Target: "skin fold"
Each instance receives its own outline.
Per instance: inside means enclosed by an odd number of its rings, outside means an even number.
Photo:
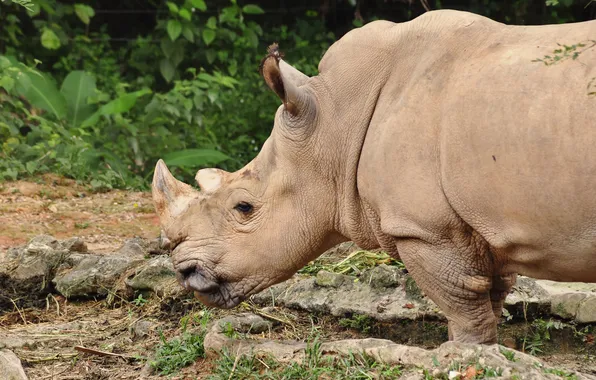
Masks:
[[[234,307],[245,298],[292,276],[296,271],[337,243],[350,240],[366,249],[381,248],[402,259],[419,287],[443,310],[449,322],[450,339],[463,342],[496,343],[496,326],[504,301],[518,274],[560,281],[596,282],[596,99],[588,95],[588,85],[595,76],[596,22],[541,26],[508,26],[464,11],[431,11],[407,23],[376,21],[352,31],[332,45],[319,64],[319,75],[309,78],[282,60],[275,45],[260,65],[263,78],[283,104],[277,110],[273,130],[256,158],[237,172],[229,173],[216,169],[201,169],[196,176],[200,191],[175,179],[160,159],[153,178],[153,197],[163,231],[174,247],[172,258],[181,283],[208,305],[225,308]],[[583,44],[576,58],[565,58],[550,66],[536,60],[557,50],[558,44]]]

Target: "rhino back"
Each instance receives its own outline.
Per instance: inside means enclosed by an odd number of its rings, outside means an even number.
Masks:
[[[441,138],[442,179],[445,192],[454,208],[498,250],[509,256],[514,269],[534,276],[589,281],[595,281],[596,255],[596,104],[596,99],[588,94],[587,86],[596,75],[596,51],[593,47],[583,51],[576,60],[569,58],[550,66],[532,60],[553,54],[558,42],[569,45],[582,42],[588,47],[595,43],[588,39],[596,37],[596,22],[556,27],[538,28],[510,29],[511,36],[502,44],[496,43],[487,49],[489,58],[495,62],[487,67],[480,62],[473,62],[457,77],[462,81],[469,81],[470,87],[467,91],[455,88],[454,98],[444,104],[443,111],[453,107],[460,112],[449,113],[445,121]],[[526,44],[514,44],[517,33],[529,40]]]
[[[358,174],[358,185],[363,198],[379,215],[383,232],[396,237],[419,237],[431,234],[443,234],[458,217],[481,234],[495,253],[508,258],[506,269],[533,276],[564,280],[594,281],[596,263],[596,99],[588,95],[587,86],[595,76],[596,48],[592,48],[590,38],[596,38],[596,22],[536,27],[505,26],[477,16],[455,12],[438,12],[411,24],[394,43],[410,56],[392,69],[380,93],[362,151]],[[568,58],[549,66],[534,60],[552,54],[558,43],[570,45],[583,42],[578,58]]]

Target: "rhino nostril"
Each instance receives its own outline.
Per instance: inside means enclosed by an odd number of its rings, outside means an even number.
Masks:
[[[204,273],[201,269],[197,267],[187,268],[179,271],[182,276],[183,280],[182,279],[183,285],[186,289],[192,289],[202,293],[210,293],[214,292],[219,288],[219,284]]]
[[[197,267],[193,266],[190,267],[178,270],[178,272],[183,276],[181,277],[185,279],[187,278],[193,273],[197,270]]]

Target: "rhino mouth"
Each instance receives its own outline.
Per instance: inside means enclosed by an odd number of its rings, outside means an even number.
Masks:
[[[221,288],[217,290],[209,293],[194,290],[195,297],[199,299],[205,306],[212,307],[216,307],[222,309],[230,309],[235,307],[247,298],[244,296],[232,296]]]
[[[193,291],[195,296],[206,306],[227,309],[235,307],[247,298],[247,296],[235,294],[232,284],[210,275],[207,271],[203,270],[200,266],[192,265],[185,268],[178,269],[177,276],[180,283],[187,291]]]

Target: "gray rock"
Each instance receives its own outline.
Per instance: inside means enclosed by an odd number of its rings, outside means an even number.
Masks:
[[[47,235],[41,235],[32,239],[24,246],[9,249],[0,263],[0,309],[14,307],[8,300],[12,299],[17,300],[19,307],[26,305],[34,305],[44,298],[50,290],[51,281],[60,265],[67,259],[70,254],[68,250],[64,249],[56,239]]]
[[[135,238],[124,241],[124,244],[114,253],[124,256],[143,256],[147,253],[147,249],[149,244],[146,240],[139,238]]]
[[[12,279],[18,281],[29,281],[35,278],[43,278],[45,281],[59,265],[68,255],[68,251],[61,248],[58,241],[50,236],[42,235],[32,239],[25,247],[10,248],[4,260],[0,265],[0,271],[9,274]]]
[[[104,296],[108,294],[125,272],[132,267],[141,264],[144,260],[143,255],[136,253],[132,249],[122,254],[97,255],[91,254],[82,260],[71,270],[61,273],[54,278],[53,282],[57,291],[64,296],[68,298],[73,297]]]
[[[534,279],[518,275],[516,283],[506,298],[503,306],[508,310],[511,315],[520,319],[539,317],[550,314],[550,308],[551,301],[549,293],[539,286]]]
[[[389,266],[385,264],[381,264],[364,273],[361,277],[364,281],[371,285],[374,288],[394,288],[399,287],[401,283],[405,280],[405,276],[401,269],[393,266]]]
[[[139,237],[135,237],[126,241],[119,249],[116,253],[129,254],[138,254],[142,253],[146,256],[151,255],[167,255],[170,250],[168,245],[164,245],[162,238],[158,238],[150,240],[144,239]]]
[[[136,269],[133,274],[128,277],[125,281],[126,285],[135,291],[145,291],[149,290],[161,297],[169,297],[174,298],[179,295],[186,292],[178,283],[175,276],[175,271],[171,259],[167,256],[163,255],[152,258]]]
[[[581,293],[563,293],[559,294],[553,294],[551,301],[551,313],[566,319],[575,319],[579,309],[580,304],[587,296]]]
[[[343,275],[330,272],[324,270],[320,270],[317,274],[315,280],[316,285],[323,287],[330,287],[337,288],[343,284],[347,279],[349,282],[349,277]]]
[[[84,253],[88,251],[87,246],[83,239],[79,237],[74,237],[60,243],[61,247],[71,252],[75,252]]]
[[[436,305],[427,299],[413,300],[408,297],[404,288],[378,288],[353,276],[344,276],[340,285],[334,286],[321,286],[317,284],[317,280],[311,277],[296,276],[289,280],[276,285],[263,292],[252,296],[253,301],[262,305],[268,305],[272,304],[301,309],[319,313],[329,313],[335,316],[342,317],[354,314],[366,315],[380,321],[395,321],[405,319],[412,320],[425,317],[444,318]]]
[[[406,319],[419,319],[431,317],[443,319],[443,314],[438,308],[418,287],[412,277],[403,273],[400,269],[394,266],[381,265],[362,273],[359,277],[349,276],[322,271],[314,278],[309,276],[297,275],[258,294],[252,296],[253,301],[261,305],[278,305],[320,313],[328,313],[340,317],[355,314],[366,315],[378,321],[394,321]],[[520,275],[516,284],[505,300],[505,306],[513,317],[542,317],[554,315],[572,319],[582,323],[596,321],[596,291],[596,286],[558,283],[552,289],[541,282]]]
[[[596,295],[588,295],[580,304],[576,316],[576,321],[580,323],[591,323],[596,322]]]
[[[36,342],[32,339],[17,335],[9,333],[3,334],[5,333],[0,333],[0,349],[21,349],[19,348],[36,349]]]
[[[415,281],[411,276],[407,276],[405,280],[404,286],[405,292],[408,298],[414,300],[421,300],[425,297],[422,291],[417,285]]]
[[[144,338],[148,336],[149,336],[155,325],[155,323],[144,319],[143,319],[136,321],[132,326],[132,333],[133,337],[138,339],[140,338]]]
[[[27,307],[41,304],[48,292],[53,290],[52,283],[57,291],[67,297],[105,296],[112,290],[119,294],[128,296],[137,291],[151,290],[160,296],[179,297],[188,293],[177,283],[172,265],[168,257],[164,255],[159,256],[146,262],[146,257],[165,252],[160,246],[160,239],[149,240],[138,238],[128,239],[116,252],[103,255],[89,253],[84,241],[77,237],[61,241],[47,235],[41,235],[33,238],[24,246],[10,249],[0,257],[0,309],[12,308],[11,299],[15,299],[18,307]]]
[[[596,322],[596,284],[584,283],[573,283],[557,282],[545,280],[537,280],[536,283],[548,294],[548,298],[550,302],[550,310],[552,314],[581,323],[585,323]]]
[[[29,249],[34,249],[33,247],[41,246],[42,247],[46,246],[52,248],[52,249],[56,249],[60,246],[60,242],[54,237],[49,235],[39,235],[34,237],[28,242],[27,247]]]
[[[214,325],[214,330],[220,333],[224,333],[228,331],[229,325],[235,331],[240,333],[249,334],[247,333],[257,334],[271,330],[272,323],[257,315],[250,313],[241,313],[241,314],[225,317],[216,321]]]
[[[11,351],[2,349],[4,350],[0,350],[0,379],[7,380],[26,380],[28,379],[23,369],[21,362],[17,356]]]

